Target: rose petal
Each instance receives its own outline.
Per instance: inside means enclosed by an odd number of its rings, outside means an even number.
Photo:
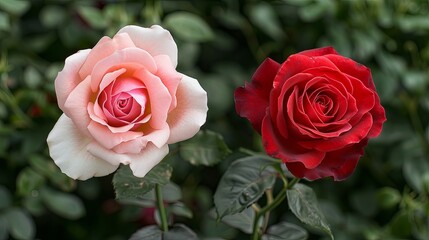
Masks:
[[[74,123],[77,129],[87,136],[90,136],[89,131],[88,133],[87,127],[91,120],[89,114],[87,110],[87,105],[90,100],[91,96],[91,91],[90,87],[91,79],[89,75],[85,80],[80,83],[70,94],[64,104],[64,112]]]
[[[205,123],[208,109],[207,104],[207,94],[200,85],[197,80],[182,74],[182,79],[179,85],[176,93],[177,101],[177,107],[169,113],[167,121],[170,127],[170,137],[168,140],[168,144],[170,144],[185,140],[195,135],[199,130],[201,126]]]
[[[148,72],[154,73],[157,71],[157,67],[153,58],[149,53],[144,50],[137,48],[127,48],[115,52],[107,57],[97,62],[92,70],[91,75],[92,82],[91,83],[91,88],[94,93],[98,91],[103,78],[107,73],[123,68],[134,71],[137,67],[136,66],[137,63],[141,68],[145,68]]]
[[[154,167],[168,154],[169,150],[168,145],[164,145],[162,148],[158,148],[151,144],[148,144],[147,147],[137,154],[122,154],[116,153],[110,150],[103,148],[99,145],[95,144],[91,144],[89,151],[95,156],[100,158],[105,159],[110,162],[121,163],[127,165],[129,164],[134,176],[139,177],[143,177]]]
[[[91,134],[95,140],[101,144],[104,148],[111,149],[117,145],[123,142],[129,141],[143,135],[143,133],[141,132],[128,131],[128,130],[124,131],[118,130],[120,132],[114,133],[108,127],[94,121],[91,121],[89,125],[88,124],[88,129]]]
[[[170,135],[170,130],[167,124],[164,128],[157,130],[153,130],[149,132],[145,132],[144,136],[138,137],[129,141],[123,142],[113,148],[114,151],[118,153],[139,153],[142,149],[146,147],[147,143],[149,142],[153,143],[156,147],[160,148],[164,145],[166,145]]]
[[[299,52],[298,54],[303,55],[310,57],[323,56],[329,54],[334,54],[334,55],[338,54],[334,48],[330,46],[326,47],[324,47],[320,48],[312,49]]]
[[[160,26],[156,25],[152,26],[149,28],[143,28],[138,26],[130,25],[119,30],[118,34],[123,33],[127,33],[130,37],[136,46],[147,51],[152,56],[163,55],[168,55],[171,61],[175,69],[177,65],[177,46],[174,40],[169,32]]]
[[[90,52],[87,58],[79,71],[79,76],[83,79],[90,75],[95,65],[101,60],[105,58],[113,53],[118,50],[130,47],[135,47],[135,45],[127,34],[117,34],[111,39],[105,36],[99,40],[99,41]]]
[[[306,167],[311,169],[317,167],[323,159],[326,153],[315,150],[308,150],[301,147],[295,143],[294,139],[286,139],[279,136],[273,126],[271,121],[267,115],[263,120],[262,127],[262,138],[265,149],[268,155],[279,158],[284,162],[302,162]]]
[[[177,104],[176,93],[178,86],[182,77],[181,74],[176,71],[169,57],[165,55],[161,55],[154,57],[154,59],[158,68],[158,70],[156,74],[161,80],[167,88],[172,98],[172,102],[169,111],[176,107]]]
[[[143,68],[139,70],[134,73],[134,77],[135,77],[143,81],[146,87],[149,96],[151,113],[152,117],[149,121],[149,123],[152,128],[159,129],[163,128],[165,124],[172,99],[172,98],[168,90],[160,79]]]
[[[274,88],[283,86],[284,82],[289,80],[289,78],[299,73],[303,73],[310,69],[316,69],[314,70],[320,69],[320,71],[325,71],[325,69],[330,69],[333,71],[338,71],[338,68],[330,61],[324,57],[309,57],[298,53],[290,56],[281,66],[274,80],[273,84]],[[324,76],[319,74],[312,74],[315,76]]]
[[[60,109],[64,111],[64,105],[66,100],[71,92],[83,79],[77,74],[83,63],[86,59],[91,49],[87,49],[85,50],[81,50],[65,59],[65,64],[63,70],[59,72],[55,80],[55,90],[59,107]]]
[[[266,113],[266,109],[269,103],[269,96],[271,91],[274,78],[280,66],[281,65],[268,57],[258,68],[252,78],[252,80],[250,83],[246,83],[244,87],[240,87],[236,89],[234,95],[236,110],[239,115],[248,119],[251,123],[254,129],[260,133],[261,131],[262,120]]]
[[[338,67],[339,70],[343,73],[358,79],[367,87],[372,88],[370,89],[375,90],[375,87],[372,78],[371,74],[370,69],[363,65],[358,63],[353,60],[349,58],[344,57],[340,55],[326,55],[325,57]]]
[[[360,158],[364,153],[364,148],[367,144],[368,140],[366,139],[358,143],[346,148],[340,150],[327,153],[326,156],[318,167],[313,169],[308,169],[302,164],[298,162],[286,163],[288,170],[296,177],[301,178],[305,178],[308,180],[314,180],[326,177],[333,177],[335,181],[339,181],[343,180],[347,178],[353,173]]]
[[[164,145],[163,147],[159,148],[149,143],[146,147],[141,153],[137,154],[133,154],[127,155],[131,157],[130,167],[134,176],[139,177],[143,177],[154,167],[161,162],[164,157],[168,154],[169,150],[168,145]]]
[[[373,124],[371,129],[367,136],[370,138],[377,137],[381,132],[383,123],[387,120],[386,116],[385,111],[380,102],[379,98],[377,94],[375,94],[375,103],[374,107],[370,112],[373,118]]]
[[[70,118],[69,119],[64,113],[59,119],[52,130],[49,134],[47,140],[50,155],[56,164],[61,170],[65,174],[74,179],[86,180],[94,176],[104,176],[113,172],[117,169],[118,165],[113,164],[113,165],[108,162],[89,153],[86,149],[92,140],[79,132],[74,125]]]
[[[324,139],[318,139],[306,141],[300,141],[299,144],[304,147],[310,149],[316,149],[319,151],[333,151],[338,150],[347,146],[361,142],[365,137],[366,139],[371,128],[373,123],[373,119],[370,113],[366,113],[362,118],[360,122],[355,125],[352,125],[352,128],[348,131],[339,136],[334,138]]]

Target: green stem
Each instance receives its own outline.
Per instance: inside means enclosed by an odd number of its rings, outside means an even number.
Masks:
[[[162,231],[167,232],[168,230],[168,224],[166,210],[164,204],[161,188],[162,187],[158,184],[156,184],[155,187],[156,199],[158,211],[160,215],[161,221],[161,227]]]
[[[255,211],[256,214],[254,220],[253,225],[253,229],[251,239],[254,240],[259,240],[261,236],[261,229],[260,229],[258,228],[258,224],[260,217],[265,215],[268,218],[269,216],[269,212],[275,208],[280,204],[281,204],[286,197],[287,195],[287,190],[291,189],[295,184],[299,182],[300,178],[294,178],[287,184],[285,184],[283,188],[277,195],[274,199],[272,199],[272,195],[270,196],[267,195],[268,200],[268,204],[264,207],[258,211]],[[264,229],[262,229],[264,231],[267,226],[264,226]],[[268,219],[264,220],[268,223]]]

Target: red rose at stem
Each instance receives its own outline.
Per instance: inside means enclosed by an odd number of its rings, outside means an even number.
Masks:
[[[261,65],[256,71],[251,82],[235,90],[235,99],[236,109],[239,115],[248,119],[252,125],[262,136],[263,143],[267,154],[281,159],[293,175],[297,177],[312,180],[331,176],[337,181],[345,179],[352,174],[360,157],[363,153],[369,139],[378,136],[386,119],[384,110],[380,103],[370,72],[368,68],[348,58],[341,56],[331,47],[325,47],[301,52],[290,56],[284,63],[280,64],[268,58]]]

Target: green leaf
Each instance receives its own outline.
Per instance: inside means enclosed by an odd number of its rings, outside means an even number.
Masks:
[[[69,194],[57,191],[48,188],[44,188],[40,190],[41,197],[43,202],[49,210],[62,217],[73,220],[80,218],[85,215],[85,209],[83,204],[81,200],[73,194]]]
[[[325,15],[328,11],[332,11],[334,9],[333,4],[335,4],[331,1],[315,1],[314,3],[306,5],[299,9],[299,15],[304,21],[309,22],[315,21]]]
[[[352,207],[356,210],[361,214],[367,217],[370,217],[375,215],[378,209],[376,194],[375,190],[371,189],[366,189],[359,191],[355,191],[351,193],[350,199]]]
[[[26,84],[29,88],[33,88],[33,89],[37,87],[41,84],[42,84],[42,77],[41,75],[34,67],[30,66],[26,68],[24,72],[24,80]]]
[[[385,187],[378,190],[377,195],[377,200],[379,205],[383,208],[392,208],[399,204],[402,198],[400,192],[396,189],[388,187]]]
[[[263,194],[265,190],[272,187],[275,181],[276,175],[273,168],[271,166],[277,163],[277,162],[270,158],[262,156],[251,156],[234,161],[229,167],[221,179],[214,196],[214,202],[219,220],[225,216],[241,212],[259,199]]]
[[[407,32],[408,31],[427,30],[429,29],[429,20],[426,16],[422,15],[420,16],[403,16],[397,19],[398,24],[399,22],[399,26],[403,31]]]
[[[113,185],[115,190],[116,198],[120,200],[141,199],[143,195],[149,192],[154,188],[155,184],[159,184],[164,185],[168,183],[170,178],[172,174],[172,167],[167,163],[163,161],[156,166],[143,178],[139,178],[134,176],[129,166],[122,165],[117,171],[114,175],[113,180]]]
[[[55,6],[57,5],[48,5],[41,10],[40,15],[40,19],[44,26],[49,27],[54,27],[61,26],[67,18],[67,13],[63,7]]]
[[[199,165],[210,166],[214,165],[218,163],[226,157],[231,152],[223,140],[223,138],[220,134],[207,130],[198,132],[194,137],[188,140],[181,142],[179,150],[180,152],[180,156],[185,160],[194,165]]]
[[[102,29],[107,27],[108,23],[106,19],[103,15],[100,9],[98,9],[94,7],[88,6],[84,6],[80,5],[77,9],[78,12],[83,19],[88,22],[88,24],[92,27],[96,29]]]
[[[19,15],[23,14],[30,6],[30,2],[26,1],[16,0],[1,0],[0,3],[0,9],[4,9],[3,10],[12,14]]]
[[[143,240],[141,239],[150,240],[163,240],[163,233],[161,229],[156,225],[152,225],[150,226],[149,226],[142,228],[136,232],[131,236],[129,240]]]
[[[424,174],[428,172],[429,170],[429,164],[426,160],[425,158],[419,157],[413,157],[415,158],[411,158],[406,161],[404,161],[403,170],[404,177],[407,182],[412,188],[418,192],[422,192],[424,189],[424,182],[423,178]]]
[[[2,12],[0,12],[0,30],[2,30],[6,31],[10,29],[10,23],[9,16],[6,14]]]
[[[39,191],[38,194],[33,194],[24,198],[22,203],[25,208],[26,209],[34,216],[40,216],[46,212],[46,209],[43,204],[40,195]]]
[[[183,224],[177,224],[172,227],[174,228],[169,229],[169,231],[164,233],[164,237],[163,240],[175,240],[180,239],[193,240],[197,240],[199,239],[195,233],[189,228]]]
[[[135,233],[131,236],[130,240],[139,240],[143,239],[148,240],[175,240],[180,239],[193,240],[197,240],[198,238],[196,234],[190,229],[184,225],[182,224],[175,224],[172,229],[171,227],[168,232],[164,232],[155,225],[148,226],[141,229]]]
[[[309,187],[303,184],[295,184],[293,188],[287,191],[287,197],[289,206],[293,214],[300,220],[304,223],[312,227],[320,230],[326,233],[333,239],[333,236],[329,226],[326,221],[325,218],[319,208],[316,196],[313,190]]]
[[[408,239],[411,235],[412,231],[412,227],[413,221],[410,221],[410,219],[408,213],[404,210],[402,210],[398,212],[393,217],[386,227],[389,232],[393,235],[402,239]]]
[[[213,32],[209,26],[203,19],[196,15],[192,13],[188,12],[175,12],[166,16],[163,25],[167,28],[172,31],[174,35],[184,40],[192,42],[202,42],[207,41],[213,39],[214,35]]]
[[[7,221],[3,215],[0,215],[0,240],[6,240],[8,236],[9,230],[9,226]]]
[[[178,201],[182,199],[182,195],[181,188],[173,182],[169,182],[161,187],[163,198],[164,201],[169,203]],[[156,201],[155,193],[154,189],[149,192],[139,197],[142,199],[147,200]]]
[[[304,240],[308,239],[308,232],[304,229],[294,224],[285,222],[281,222],[277,224],[270,227],[267,231],[267,233],[262,236],[262,240]]]
[[[9,232],[11,236],[17,239],[33,239],[35,234],[35,225],[32,218],[24,211],[21,209],[17,208],[13,208],[6,211],[4,216],[8,223],[9,227]]]
[[[244,233],[251,234],[253,230],[253,224],[255,216],[255,212],[251,207],[244,209],[242,212],[230,215],[228,215],[222,218],[222,222],[230,226],[238,229],[244,232]],[[215,211],[211,211],[213,217],[217,217]],[[262,220],[262,218],[259,219]]]
[[[9,190],[1,185],[0,186],[0,210],[1,210],[10,206],[11,204],[11,196]]]
[[[174,215],[188,218],[192,218],[193,216],[192,210],[187,207],[184,203],[180,202],[176,202],[168,207],[169,211],[174,214]]]
[[[29,195],[34,190],[36,190],[42,186],[45,182],[45,178],[41,175],[32,169],[30,168],[24,168],[19,174],[16,181],[17,181],[17,193],[22,196]]]
[[[251,6],[249,13],[249,16],[252,23],[268,35],[274,39],[279,40],[285,37],[282,27],[275,11],[274,10],[273,6],[265,2],[260,2],[255,5]]]

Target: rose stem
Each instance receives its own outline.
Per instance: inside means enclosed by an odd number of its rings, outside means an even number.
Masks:
[[[157,205],[158,210],[160,215],[161,221],[161,227],[162,231],[167,232],[168,230],[168,224],[166,210],[164,204],[161,188],[159,184],[155,184],[155,189]]]

